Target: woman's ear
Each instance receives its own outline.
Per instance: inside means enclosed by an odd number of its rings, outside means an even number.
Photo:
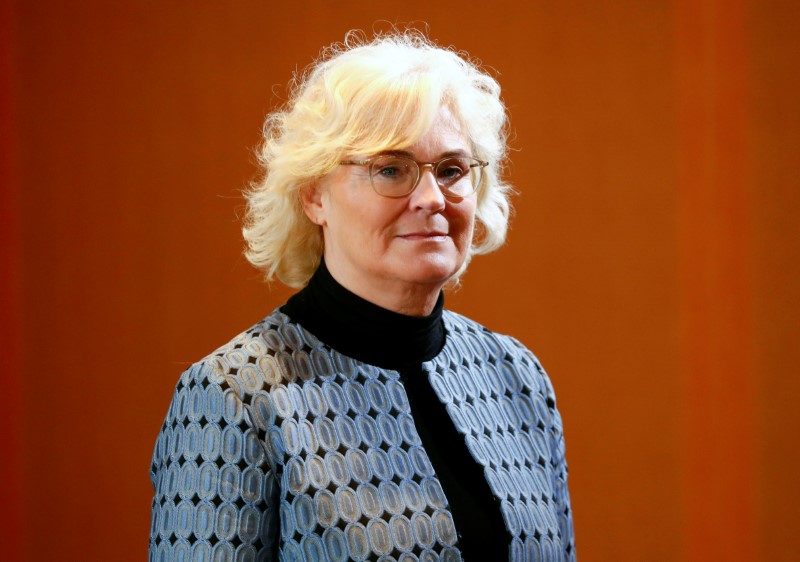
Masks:
[[[324,207],[322,199],[322,188],[316,180],[302,187],[299,192],[301,204],[303,208],[304,212],[311,222],[320,226],[326,226],[324,211]]]

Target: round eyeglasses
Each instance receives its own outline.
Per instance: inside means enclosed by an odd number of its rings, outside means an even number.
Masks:
[[[464,198],[475,192],[480,184],[483,174],[483,169],[488,163],[474,158],[459,156],[449,156],[435,162],[418,162],[408,157],[391,155],[379,155],[363,160],[351,160],[341,161],[340,165],[368,166],[370,182],[375,192],[384,197],[399,198],[409,195],[418,186],[424,167],[430,167],[437,183],[443,195],[448,198]]]

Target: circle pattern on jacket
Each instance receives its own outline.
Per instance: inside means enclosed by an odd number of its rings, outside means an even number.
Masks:
[[[405,389],[397,372],[368,365],[340,355],[277,311],[182,374],[155,447],[151,475],[155,490],[151,527],[151,560],[459,560],[458,535],[446,498],[415,427]],[[574,550],[561,425],[549,380],[535,357],[515,339],[495,334],[456,313],[444,312],[448,340],[440,355],[422,365],[432,386],[476,462],[482,466],[488,484],[499,505],[509,536],[511,561],[574,560]]]

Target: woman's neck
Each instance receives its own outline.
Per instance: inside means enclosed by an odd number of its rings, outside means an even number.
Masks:
[[[398,369],[410,365],[417,365],[436,356],[444,345],[445,335],[442,318],[443,296],[440,292],[428,315],[422,316],[405,315],[378,305],[362,298],[341,285],[331,274],[323,261],[307,286],[291,298],[281,310],[327,345],[352,358],[384,368]]]
[[[329,274],[337,283],[352,293],[377,306],[407,316],[421,317],[430,315],[439,300],[443,285],[441,282],[431,283],[415,283],[397,279],[382,280],[373,278],[367,283],[345,270],[322,259]]]

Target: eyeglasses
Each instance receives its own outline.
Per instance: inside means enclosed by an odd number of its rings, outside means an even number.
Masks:
[[[379,155],[365,160],[353,160],[341,161],[340,165],[368,166],[371,185],[375,192],[384,197],[395,198],[405,197],[414,191],[421,178],[423,168],[430,166],[437,184],[446,198],[463,198],[475,192],[480,184],[483,174],[483,169],[489,163],[468,157],[447,157],[435,162],[418,162],[408,157],[389,155]]]

